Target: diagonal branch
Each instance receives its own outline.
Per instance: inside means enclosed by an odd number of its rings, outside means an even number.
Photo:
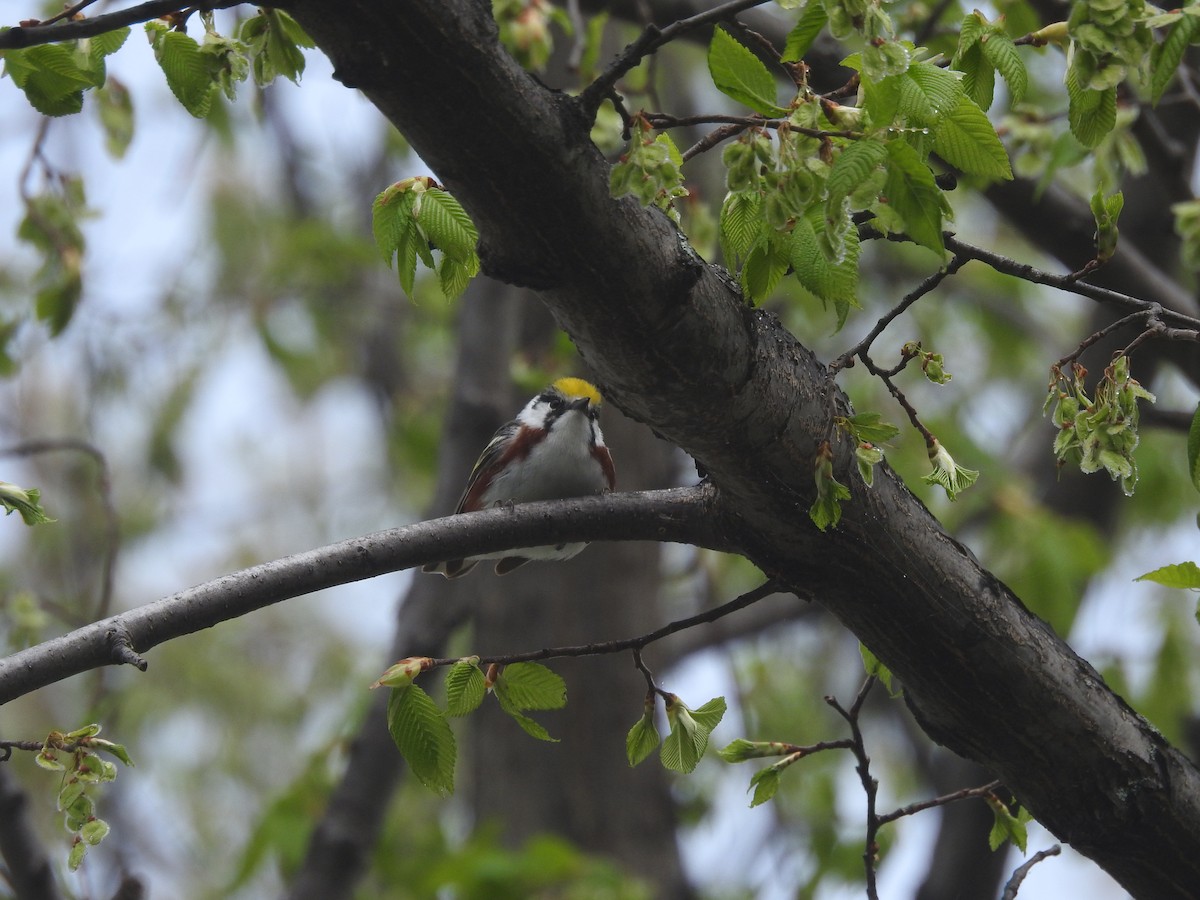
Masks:
[[[184,3],[179,0],[151,0],[142,4],[95,17],[61,22],[53,20],[33,25],[13,27],[0,33],[0,50],[25,48],[38,45],[97,36],[123,27],[148,21],[187,9],[197,11],[206,11],[242,5],[245,0],[206,0],[193,4]]]
[[[0,660],[0,704],[83,671],[114,664],[137,663],[144,652],[164,642],[227,621],[272,604],[327,588],[413,567],[435,560],[564,541],[625,539],[679,541],[715,549],[729,549],[718,530],[714,510],[716,491],[706,486],[659,491],[619,493],[598,497],[531,503],[426,521],[345,541],[280,559],[234,573],[92,624]]]

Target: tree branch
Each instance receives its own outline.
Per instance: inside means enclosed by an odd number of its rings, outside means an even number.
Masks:
[[[24,26],[17,26],[0,32],[0,50],[25,48],[38,45],[97,36],[123,27],[148,21],[185,9],[204,11],[227,8],[244,4],[245,0],[204,0],[195,4],[182,3],[177,0],[150,0],[136,6],[95,17],[61,22],[51,20],[46,23]]]
[[[609,195],[609,168],[589,139],[590,121],[576,99],[545,89],[498,46],[494,21],[475,0],[411,0],[402,8],[355,0],[331,8],[318,0],[295,0],[288,8],[333,62],[338,78],[359,88],[396,125],[467,210],[479,229],[482,266],[496,278],[535,287],[592,368],[601,389],[616,406],[689,452],[720,488],[720,511],[746,556],[794,592],[820,602],[858,636],[905,685],[906,697],[927,734],[993,771],[1049,828],[1098,861],[1134,894],[1187,898],[1200,879],[1200,772],[1103,684],[1101,678],[942,527],[886,467],[868,489],[857,476],[850,441],[836,441],[834,468],[854,493],[837,528],[821,533],[806,515],[814,497],[812,455],[848,401],[830,382],[827,369],[767,311],[748,308],[727,273],[700,260],[663,214]],[[1063,740],[1046,740],[1046,722],[1054,722]],[[446,116],[446,109],[471,111],[471,115]]]
[[[227,621],[271,604],[324,589],[439,560],[518,547],[577,540],[665,540],[691,543],[716,549],[730,549],[717,530],[714,514],[715,491],[707,486],[660,491],[616,493],[605,496],[533,503],[435,519],[352,539],[243,570],[103,620],[0,660],[0,704],[75,674],[102,666],[135,662],[140,654],[166,641]]]

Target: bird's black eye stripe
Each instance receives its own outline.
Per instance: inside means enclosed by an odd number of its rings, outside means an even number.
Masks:
[[[565,399],[560,395],[555,393],[547,392],[541,395],[540,399],[547,403],[552,410],[561,410],[565,404]]]

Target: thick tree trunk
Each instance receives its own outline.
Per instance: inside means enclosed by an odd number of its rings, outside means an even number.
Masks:
[[[886,468],[869,490],[854,476],[848,443],[834,435],[830,418],[848,408],[824,367],[768,314],[747,308],[727,276],[696,257],[662,215],[608,197],[607,167],[588,140],[588,123],[572,98],[546,90],[499,49],[486,5],[470,0],[414,0],[396,6],[354,1],[336,5],[309,0],[289,6],[349,86],[360,88],[401,131],[466,207],[479,227],[485,268],[496,277],[536,287],[597,374],[601,387],[617,406],[696,456],[720,492],[724,528],[747,557],[791,588],[824,604],[900,677],[919,720],[933,738],[994,771],[1053,832],[1099,862],[1135,895],[1151,898],[1191,897],[1200,881],[1200,774],[958,543]],[[821,534],[809,521],[814,450],[825,437],[835,440],[837,472],[855,493],[837,530]]]

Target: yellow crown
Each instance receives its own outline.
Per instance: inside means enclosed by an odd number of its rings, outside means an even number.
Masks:
[[[574,377],[564,377],[555,381],[552,386],[568,398],[578,399],[586,397],[593,406],[599,406],[602,402],[602,398],[598,390],[588,381]]]

